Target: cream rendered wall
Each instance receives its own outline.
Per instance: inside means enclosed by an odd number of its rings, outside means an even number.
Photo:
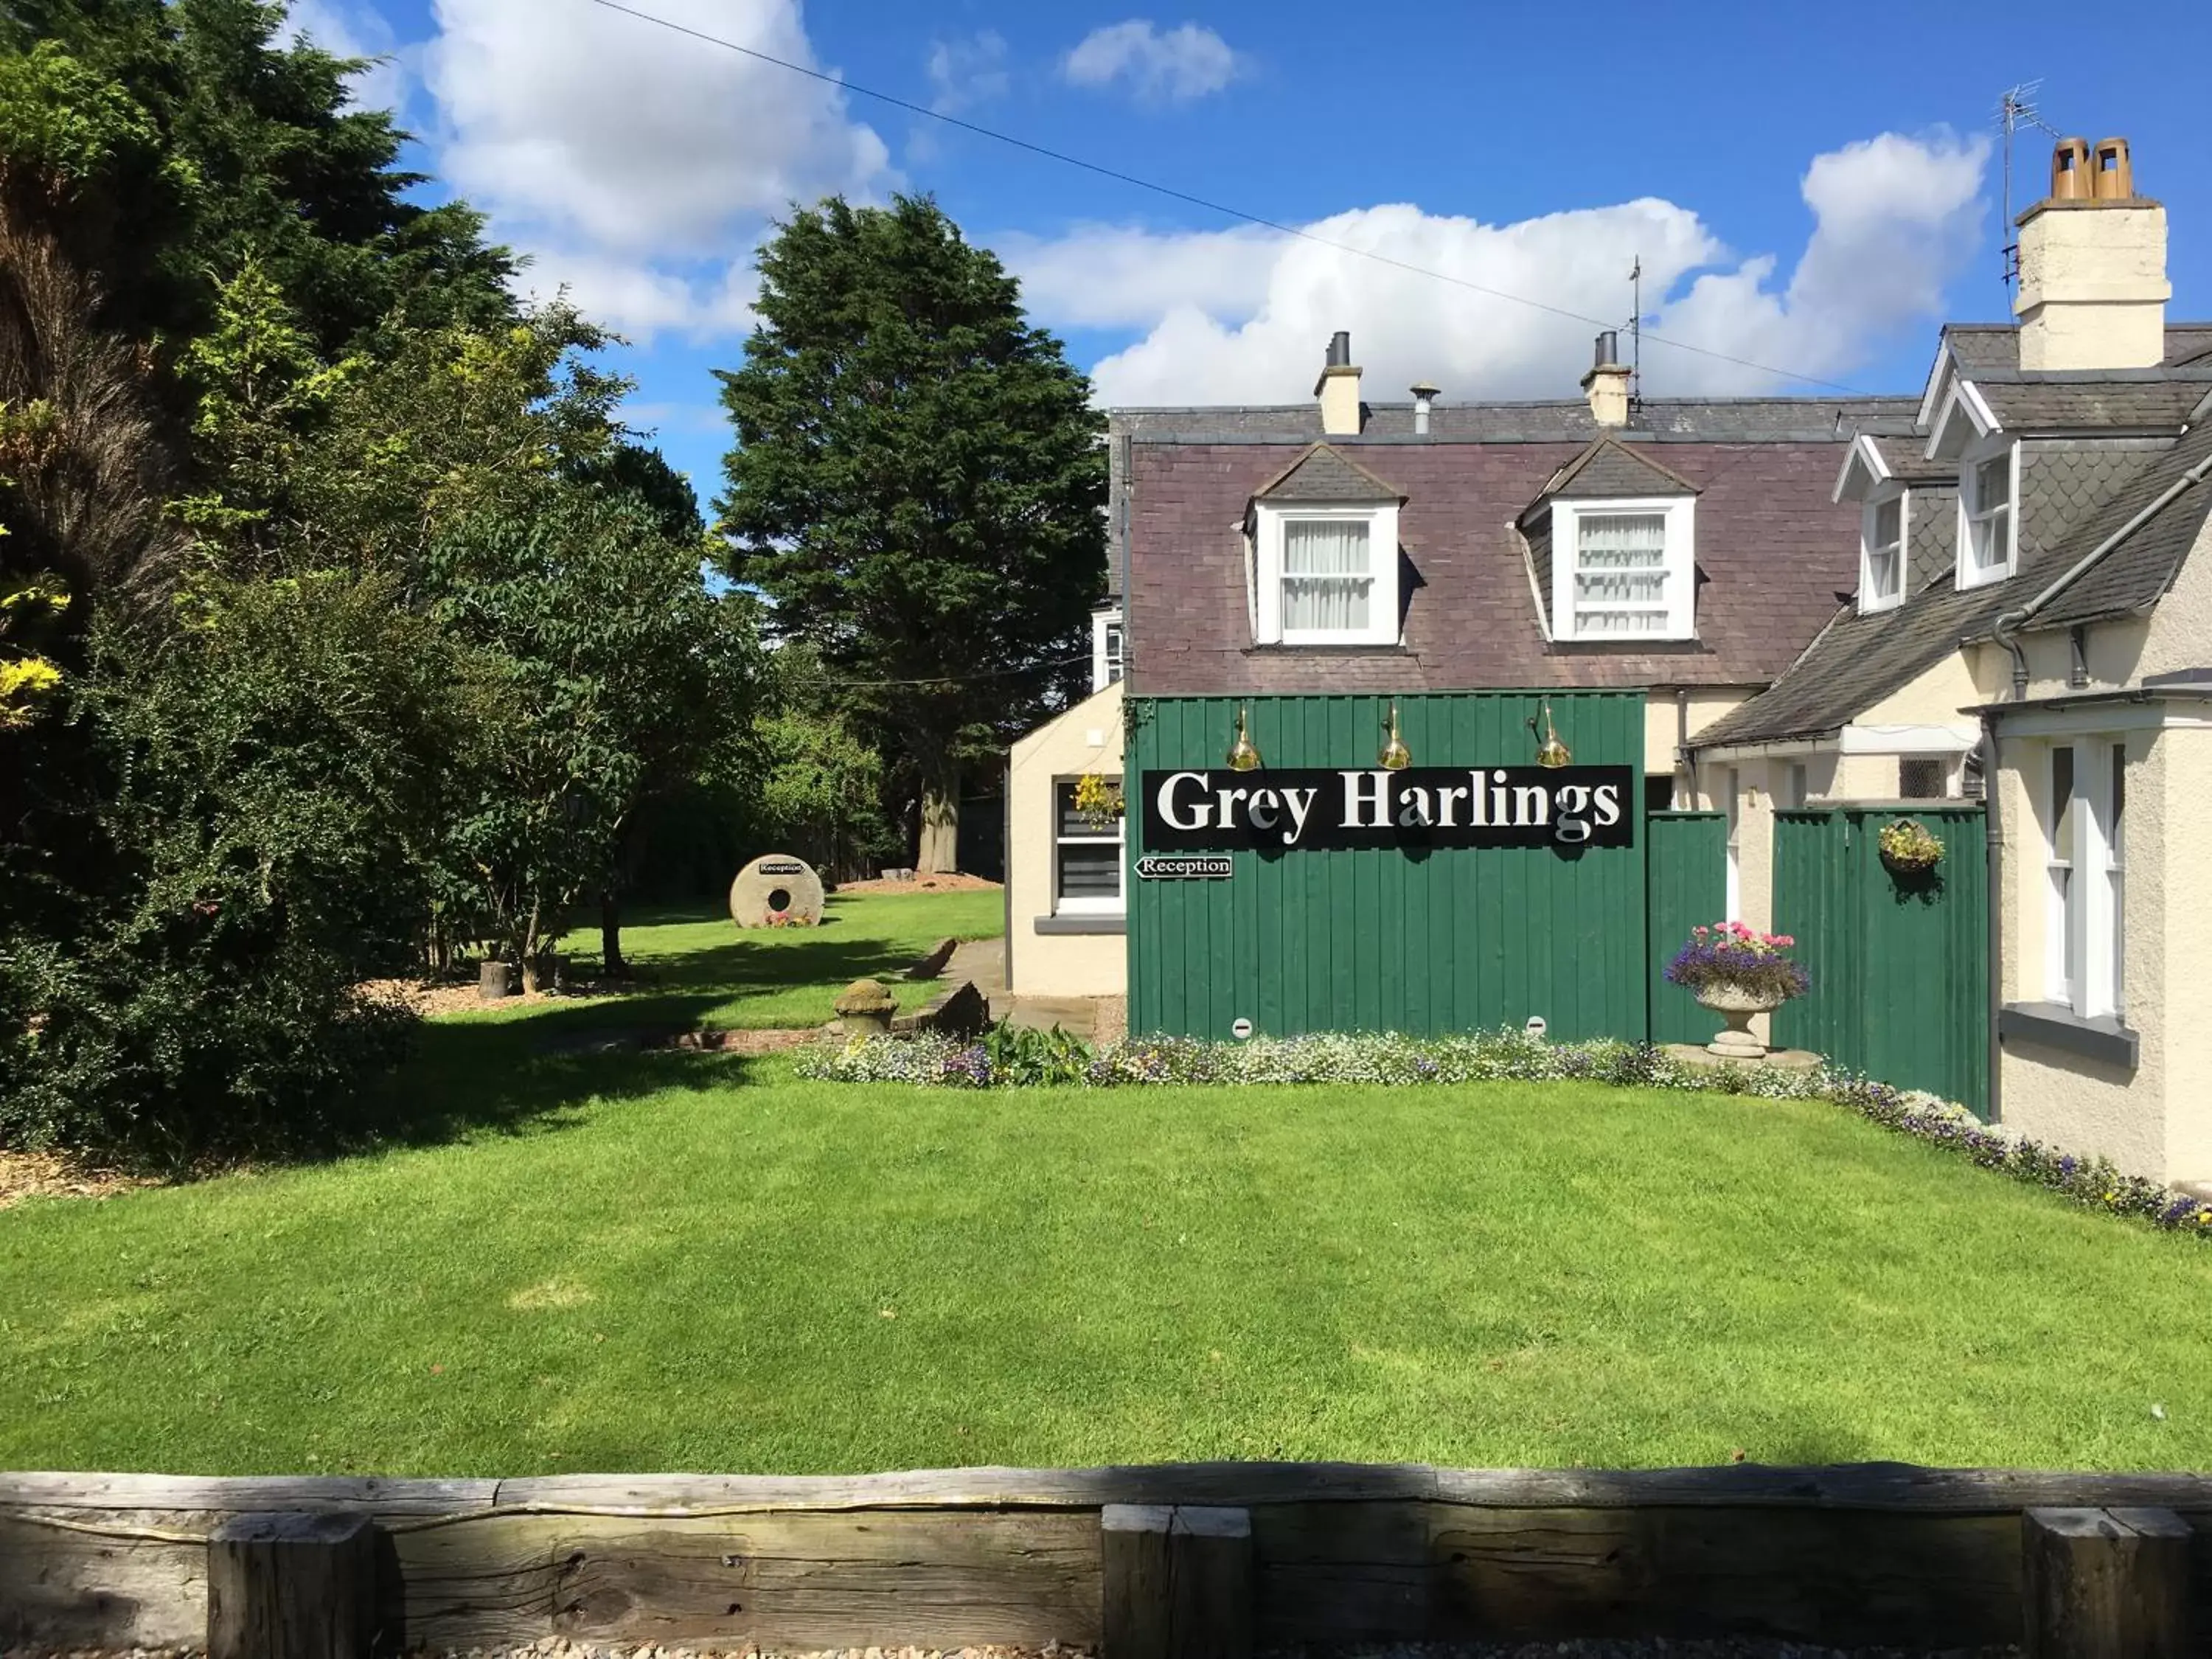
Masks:
[[[2171,1182],[2212,1182],[2212,863],[2201,853],[2208,802],[2212,802],[2212,728],[2167,726],[2154,745],[2163,752],[2162,823],[2154,846],[2143,848],[2141,876],[2135,863],[2139,846],[2152,837],[2128,825],[2127,927],[2159,929],[2139,951],[2130,933],[2126,966],[2130,975],[2144,978],[2144,998],[2156,997],[2165,1123],[2165,1179]],[[2124,987],[2130,1023],[2135,1023],[2136,987]],[[2147,1054],[2151,1034],[2143,1032]]]
[[[2212,733],[2142,727],[2128,732],[2128,803],[2124,826],[2125,868],[2124,1020],[2139,1036],[2139,1063],[2132,1071],[2009,1036],[2002,1043],[2001,1097],[2002,1121],[2038,1139],[2075,1152],[2107,1157],[2125,1171],[2161,1182],[2191,1178],[2171,1155],[2177,1116],[2203,1125],[2206,1107],[2171,1098],[2168,1080],[2209,1075],[2175,1063],[2176,1036],[2198,1065],[2206,1058],[2203,1036],[2177,1032],[2172,989],[2191,985],[2189,951],[2204,949],[2209,930],[2203,918],[2177,915],[2172,876],[2194,887],[2212,889],[2182,860],[2170,859],[2166,826],[2189,819],[2190,791],[2212,786]],[[2048,832],[2040,811],[2051,744],[2062,737],[2005,739],[2000,756],[2004,841],[2000,882],[2003,1000],[2041,1002],[2048,998],[2046,940],[2050,896],[2045,860]]]
[[[1724,714],[1744,703],[1753,693],[1750,689],[1707,688],[1689,690],[1683,696],[1683,708],[1679,710],[1674,690],[1656,688],[1646,694],[1644,770],[1648,778],[1675,776],[1678,796],[1695,797],[1696,781],[1678,772],[1677,750],[1682,739],[1680,722],[1686,713],[1687,734],[1691,739]]]
[[[1009,933],[1007,944],[1009,988],[1018,994],[1041,996],[1122,995],[1127,988],[1127,943],[1121,933],[1062,935],[1037,933],[1037,919],[1052,916],[1054,899],[1054,782],[1092,770],[1119,777],[1123,756],[1122,686],[1117,681],[1013,744],[1009,762],[1007,869]]]
[[[2139,655],[2142,673],[2158,674],[2212,665],[2212,518],[2208,518],[2174,583],[2146,623],[2141,624],[2145,636]],[[2196,486],[2199,489],[2212,489],[2212,481]]]

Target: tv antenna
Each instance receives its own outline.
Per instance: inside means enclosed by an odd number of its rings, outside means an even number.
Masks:
[[[1632,369],[1629,401],[1632,410],[1640,408],[1642,403],[1640,371],[1641,335],[1643,319],[1641,306],[1641,261],[1639,253],[1634,257],[1631,275],[1632,295],[1632,308],[1629,325],[1632,340]]]
[[[2019,243],[2015,235],[2013,209],[2013,169],[2014,134],[2022,126],[2030,126],[2055,138],[2063,137],[2043,118],[2035,99],[2044,82],[2041,77],[2013,85],[2000,96],[1996,121],[2002,133],[2002,283],[2009,295],[2019,276]]]

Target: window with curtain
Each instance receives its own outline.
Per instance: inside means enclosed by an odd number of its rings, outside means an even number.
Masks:
[[[1059,914],[1121,913],[1124,908],[1122,883],[1124,814],[1103,823],[1080,812],[1075,804],[1076,779],[1069,778],[1054,781],[1054,910]],[[1121,781],[1115,776],[1106,781],[1117,784]]]
[[[1882,609],[1901,599],[1904,568],[1905,500],[1901,495],[1870,504],[1867,511],[1864,539],[1865,568],[1863,575],[1861,610]]]
[[[1284,522],[1281,625],[1285,635],[1365,634],[1370,629],[1373,585],[1370,526],[1364,519],[1288,520]]]
[[[1966,557],[1962,563],[1962,576],[1966,586],[2008,574],[2013,558],[2013,450],[2009,447],[1997,454],[1972,463],[1966,469],[1961,499],[1966,527]]]
[[[1577,514],[1573,602],[1576,637],[1621,634],[1664,635],[1668,630],[1666,515],[1662,513],[1583,513]]]

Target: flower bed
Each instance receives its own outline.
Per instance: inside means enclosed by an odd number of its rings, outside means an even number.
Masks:
[[[1098,1048],[1055,1035],[1049,1047],[1012,1041],[1004,1029],[977,1042],[926,1033],[908,1040],[861,1038],[804,1055],[797,1065],[800,1076],[818,1080],[963,1088],[1055,1085],[1091,1089],[1168,1085],[1415,1085],[1506,1080],[1585,1080],[1609,1085],[1829,1101],[1887,1127],[1972,1158],[1980,1166],[2058,1193],[2087,1207],[2139,1217],[2161,1227],[2212,1240],[2212,1206],[2118,1170],[2106,1160],[2065,1154],[1998,1126],[1984,1125],[1964,1107],[1923,1091],[1904,1090],[1824,1066],[1803,1072],[1759,1066],[1685,1065],[1652,1047],[1608,1039],[1555,1044],[1516,1030],[1428,1040],[1395,1035],[1334,1034],[1228,1043],[1177,1038],[1136,1038]]]

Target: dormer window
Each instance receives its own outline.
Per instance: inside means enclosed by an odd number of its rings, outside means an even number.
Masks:
[[[1863,507],[1862,563],[1858,592],[1859,613],[1867,614],[1891,609],[1903,602],[1905,570],[1905,543],[1909,510],[1908,492],[1894,488],[1868,501]]]
[[[1693,496],[1554,501],[1551,507],[1553,634],[1559,640],[1694,639]]]
[[[1275,507],[1262,504],[1258,512],[1260,580],[1258,629],[1261,642],[1289,645],[1389,645],[1398,641],[1396,507]]]
[[[1373,473],[1327,445],[1316,445],[1256,492],[1251,505],[1252,617],[1256,643],[1288,646],[1392,646],[1399,641],[1401,630],[1398,520],[1402,497]]]
[[[1122,611],[1117,607],[1109,607],[1093,611],[1092,671],[1091,690],[1095,693],[1123,678],[1125,627]]]
[[[1998,580],[2012,574],[2016,563],[2019,447],[2003,441],[1993,449],[1984,446],[1969,451],[1962,462],[1960,501],[1960,529],[1958,586],[1965,589]]]

